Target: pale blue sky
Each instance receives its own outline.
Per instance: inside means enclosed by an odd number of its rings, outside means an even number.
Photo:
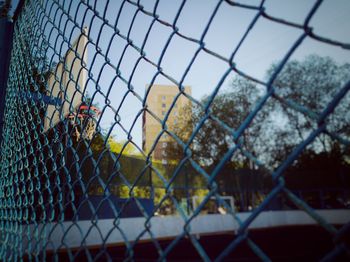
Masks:
[[[264,81],[266,71],[272,63],[281,59],[287,52],[303,31],[294,28],[279,24],[260,17],[258,21],[242,45],[234,59],[239,70]],[[205,46],[210,50],[215,52],[226,58],[230,57],[257,11],[233,7],[224,2],[220,6],[216,15],[204,39]],[[323,2],[310,24],[316,34],[332,39],[349,43],[350,39],[349,35],[350,21],[348,17],[350,10],[350,0],[329,0]],[[121,76],[131,83],[137,93],[143,98],[146,84],[149,84],[157,71],[155,67],[143,60],[138,64],[134,76],[130,79],[131,73],[141,54],[129,45],[121,62],[120,57],[127,42],[116,35],[112,41],[108,57],[112,64],[116,66],[120,63]],[[228,64],[213,56],[201,51],[185,79],[184,84],[192,87],[192,96],[198,99],[211,93],[228,67]],[[187,0],[177,21],[176,26],[181,34],[196,39],[200,38],[218,1],[214,0]],[[164,73],[179,81],[199,45],[174,35],[161,63],[162,68]],[[297,23],[303,23],[307,14],[316,0],[267,0],[264,4],[267,14]],[[86,10],[86,6],[74,0],[69,13],[73,18],[77,11],[77,23],[82,26],[89,26],[90,37],[95,44],[100,33],[101,35],[98,45],[104,55],[115,31],[105,25],[101,30],[102,21],[89,10],[83,22],[83,15]],[[292,56],[293,59],[302,59],[306,56],[313,53],[334,58],[339,63],[350,62],[350,52],[341,48],[318,42],[308,37]],[[144,50],[148,59],[157,63],[167,41],[174,30],[156,22],[151,31]],[[106,94],[111,85],[110,98],[112,108],[117,109],[124,95],[128,91],[127,87],[122,81],[118,80],[111,84],[116,71],[107,65],[103,69],[99,84],[102,92]],[[131,126],[137,113],[142,109],[142,104],[136,97],[129,93],[119,113],[122,123],[128,131]],[[139,12],[130,33],[130,38],[137,47],[141,47],[147,31],[153,18]],[[172,24],[182,2],[178,0],[160,0],[156,12],[162,20]],[[97,0],[96,8],[101,17],[104,13],[106,2],[108,4],[105,18],[114,26],[122,1]],[[116,26],[122,35],[127,36],[129,31],[130,25],[137,8],[129,3],[125,3]],[[89,44],[89,66],[96,81],[104,63],[104,57],[99,55],[93,65],[93,57],[96,52],[95,46]],[[114,111],[107,108],[101,119],[102,128],[108,128],[114,120]],[[142,137],[141,124],[141,116],[131,132],[134,141],[140,146]],[[153,12],[154,6],[157,1],[151,0],[144,0],[139,2],[149,12]],[[118,140],[126,139],[126,135],[117,125],[113,131]],[[98,94],[94,102],[98,102],[101,110],[106,103],[102,95]],[[169,80],[163,77],[157,77],[155,84],[172,84]],[[230,80],[236,75],[232,72],[221,88],[228,88]],[[91,96],[95,90],[95,86],[90,80],[87,90]],[[242,1],[234,1],[254,5],[259,5],[261,1],[252,0]],[[64,18],[59,27],[59,15],[54,22],[62,31],[64,27]],[[67,38],[70,34],[73,23],[68,23],[66,31]],[[50,37],[50,42],[57,38],[57,32]],[[65,1],[64,9],[68,11],[69,1]],[[79,35],[79,30],[75,27],[73,36]],[[96,2],[89,0],[88,3],[93,7]],[[61,56],[63,56],[67,45],[64,46]],[[46,26],[46,34],[52,28]],[[52,56],[52,51],[48,51],[48,55]]]

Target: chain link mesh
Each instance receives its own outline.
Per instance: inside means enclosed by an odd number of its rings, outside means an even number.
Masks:
[[[251,238],[249,229],[258,216],[281,196],[299,209],[304,211],[332,236],[335,248],[324,256],[325,260],[335,258],[343,252],[350,252],[344,236],[349,234],[349,224],[336,228],[316,211],[306,199],[289,187],[285,180],[287,171],[315,141],[325,136],[338,144],[345,155],[349,147],[348,125],[344,125],[345,130],[333,129],[330,120],[343,103],[348,110],[350,82],[342,81],[321,108],[311,108],[303,102],[303,90],[298,97],[289,97],[280,91],[284,80],[279,78],[287,68],[293,55],[307,38],[349,52],[350,44],[316,34],[309,24],[324,2],[319,0],[312,5],[302,23],[293,22],[268,14],[263,0],[257,6],[234,1],[216,1],[198,37],[187,35],[176,24],[187,7],[186,1],[180,1],[171,22],[157,15],[157,8],[164,1],[155,1],[152,9],[146,8],[138,1],[71,1],[48,0],[44,1],[25,1],[15,25],[9,77],[7,83],[4,122],[1,142],[0,169],[0,256],[3,260],[57,260],[63,257],[69,260],[85,259],[89,261],[123,259],[133,260],[138,258],[138,249],[145,239],[149,240],[158,260],[165,260],[184,239],[190,242],[203,260],[222,260],[235,253],[240,244],[245,243],[260,260],[269,261],[269,255]],[[269,161],[245,144],[246,137],[254,126],[254,121],[269,121],[260,116],[266,109],[271,110],[269,104],[278,105],[286,111],[302,115],[312,124],[301,140],[273,165],[268,165]],[[236,62],[236,55],[244,46],[252,31],[262,19],[298,32],[298,36],[278,62],[272,68],[265,82],[240,69],[240,64]],[[227,188],[223,192],[220,180],[232,159],[246,159],[250,165],[264,172],[265,178],[257,182],[261,187],[252,193],[258,200],[244,220],[223,197],[232,195],[235,202],[244,201],[241,191]],[[206,36],[221,8],[246,10],[254,14],[244,33],[228,55],[220,54],[206,45]],[[195,233],[194,222],[213,199],[224,207],[231,220],[238,224],[231,237],[214,257]],[[256,99],[235,125],[221,115],[234,110],[231,103],[222,114],[215,109],[215,100],[219,98],[224,84],[233,75],[262,87]],[[201,101],[186,91],[184,83],[202,54],[226,64],[209,95]],[[196,140],[207,127],[209,121],[223,133],[228,146],[213,164],[196,156]],[[182,74],[177,78],[174,71],[163,69],[163,61],[175,38],[187,42],[195,47]],[[158,115],[150,109],[148,97],[160,77],[177,87],[177,92],[163,116]],[[187,135],[168,124],[177,102],[183,98],[199,112]],[[132,136],[139,131],[140,122],[147,114],[161,127],[147,153]],[[178,160],[165,165],[152,158],[164,135],[170,137],[177,146],[171,149],[179,151]],[[169,218],[181,228],[165,245],[159,237],[156,225]],[[153,34],[160,27],[168,32],[163,48],[155,55],[145,53],[147,45],[159,40]],[[151,68],[145,94],[132,81],[140,72],[141,63]],[[132,32],[140,16],[150,21],[142,35],[136,35]],[[112,243],[121,243],[126,248],[116,253],[111,248]],[[124,141],[117,144],[111,135],[117,130]],[[128,107],[129,113],[122,115],[123,107],[130,102],[138,110]],[[349,120],[347,113],[339,117],[338,121],[346,124]],[[107,86],[103,82],[106,74],[114,80]],[[113,8],[114,20],[107,19],[107,14]],[[122,24],[125,17],[131,17],[129,25]],[[104,115],[112,123],[106,128]],[[168,214],[179,214],[175,219],[163,215]],[[124,63],[129,64],[129,70],[121,70]],[[193,205],[189,201],[201,194]],[[127,153],[132,148],[137,157]],[[111,51],[119,47],[118,56]],[[135,219],[128,225],[126,219]]]

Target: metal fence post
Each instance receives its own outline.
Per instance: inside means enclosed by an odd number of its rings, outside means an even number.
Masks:
[[[13,23],[6,17],[2,17],[0,20],[0,77],[0,142],[1,144],[2,137],[3,121],[4,117],[5,101],[7,82],[9,70],[10,55],[11,53],[13,34]]]
[[[154,201],[155,195],[153,183],[152,176],[152,170],[153,169],[149,168],[150,169],[149,174],[150,191],[150,198],[152,202],[152,205],[154,205]],[[150,158],[151,164],[152,162],[152,155]]]

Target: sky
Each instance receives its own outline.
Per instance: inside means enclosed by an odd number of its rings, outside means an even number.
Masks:
[[[85,1],[98,12],[97,17],[92,10],[87,10],[86,5],[74,0],[69,8],[70,1],[49,0],[45,13],[49,13],[53,24],[62,31],[65,36],[73,42],[79,34],[79,27],[89,26],[89,37],[93,44],[88,44],[88,66],[101,91],[105,96],[109,91],[108,100],[102,95],[95,93],[96,85],[92,80],[88,82],[87,90],[90,95],[95,94],[94,103],[97,103],[100,109],[105,109],[100,121],[102,128],[109,129],[122,100],[127,95],[118,112],[123,126],[126,130],[130,130],[137,114],[142,108],[142,102],[128,90],[128,86],[119,77],[115,82],[116,71],[104,62],[106,56],[114,66],[119,68],[121,77],[126,80],[141,99],[144,97],[146,85],[152,81],[158,69],[140,57],[140,52],[129,45],[122,57],[127,41],[114,33],[118,30],[125,37],[129,36],[135,46],[141,48],[147,32],[152,22],[153,18],[138,11],[131,29],[132,22],[138,7],[127,2],[112,0]],[[266,72],[272,64],[281,60],[302,33],[302,30],[279,24],[260,17],[237,52],[233,61],[238,69],[251,76],[261,80],[266,80]],[[224,1],[220,5],[206,34],[203,39],[206,48],[225,58],[229,58],[258,11],[231,6]],[[329,0],[323,2],[310,22],[315,34],[343,42],[349,43],[350,14],[350,0]],[[193,98],[199,99],[212,92],[228,68],[229,64],[206,52],[200,50],[182,84],[191,86]],[[211,16],[219,1],[215,0],[187,0],[176,21],[176,26],[180,34],[197,40],[201,38]],[[198,49],[199,45],[174,34],[159,65],[164,73],[179,82]],[[266,0],[264,6],[267,13],[272,16],[296,23],[302,24],[315,2],[314,0]],[[350,62],[350,51],[339,47],[325,44],[307,37],[291,58],[301,60],[311,53],[331,57],[338,63]],[[173,35],[173,28],[165,26],[159,22],[155,22],[144,46],[146,58],[157,65],[169,38]],[[139,0],[145,11],[153,13],[155,5],[158,1],[156,12],[160,19],[173,25],[182,2],[178,0]],[[142,134],[142,117],[140,116],[130,132],[134,142],[141,146]],[[53,26],[49,24],[42,29],[47,36],[51,33],[48,41],[53,45],[59,34],[58,30],[52,30]],[[61,53],[55,54],[50,48],[46,54],[56,60],[63,56],[68,47],[62,37],[58,37],[58,43],[63,42]],[[118,140],[125,140],[127,135],[118,124],[112,132]],[[230,82],[237,75],[232,71],[225,81],[221,89],[229,89]],[[159,75],[155,80],[155,84],[174,84],[168,79]],[[253,5],[259,5],[261,1],[251,0],[235,2]],[[103,24],[102,17],[114,26],[114,30]],[[77,25],[70,22],[66,23],[66,13],[70,15]],[[96,54],[96,45],[104,55]],[[134,75],[132,72],[137,63]],[[111,104],[106,107],[106,101]],[[55,1],[54,8],[50,8]]]

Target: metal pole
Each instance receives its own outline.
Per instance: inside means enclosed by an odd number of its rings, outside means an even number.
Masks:
[[[187,214],[188,216],[191,212],[190,205],[191,205],[190,201],[189,184],[188,172],[185,167],[185,186],[186,196]],[[189,168],[188,170],[190,170]],[[194,186],[193,184],[192,186]]]
[[[154,206],[154,190],[152,178],[152,168],[148,168],[150,169],[149,174],[150,191],[150,197],[152,201],[152,202]],[[152,156],[150,156],[150,159],[152,165]]]

